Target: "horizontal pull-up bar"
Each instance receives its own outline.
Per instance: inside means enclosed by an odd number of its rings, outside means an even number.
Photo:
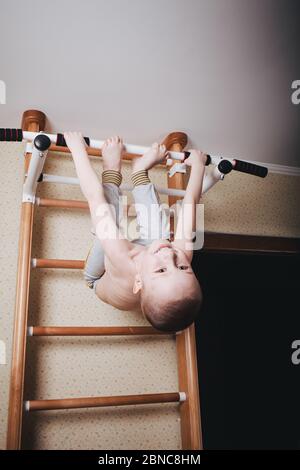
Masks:
[[[49,138],[50,142],[60,147],[67,147],[63,134],[49,134],[43,132],[39,133],[24,131],[21,129],[3,129],[3,127],[0,131],[0,141],[20,141],[25,140],[29,142],[33,142],[36,137],[41,134],[46,136]],[[150,147],[140,146],[142,145],[126,144],[124,142],[124,150],[130,154],[141,155],[148,151]],[[85,140],[88,146],[92,148],[101,150],[105,141],[101,140],[90,139],[89,137],[84,137]],[[189,157],[189,152],[169,152],[170,158],[183,161],[188,155]]]
[[[78,398],[62,399],[40,400],[35,400],[25,401],[25,410],[28,411],[49,410],[68,409],[83,408],[98,407],[119,406],[134,405],[151,404],[177,402],[182,402],[186,400],[186,394],[183,392],[173,392],[171,393],[143,394],[139,395],[110,396],[104,397],[96,397]]]
[[[233,169],[245,173],[251,174],[255,176],[264,177],[268,174],[268,170],[266,167],[234,158],[226,158],[219,156],[214,156],[207,154],[207,164],[219,165],[224,161],[224,170],[225,174]],[[45,150],[49,148],[51,142],[60,147],[67,147],[63,134],[51,134],[30,132],[19,129],[0,128],[0,141],[19,141],[26,140],[30,142],[34,141],[37,136],[44,136],[48,137],[49,141],[48,147],[40,150]],[[124,143],[124,150],[130,154],[140,155],[149,150],[149,147]],[[191,153],[187,151],[178,152],[168,151],[170,158],[174,160],[184,161]],[[84,137],[85,140],[88,146],[92,148],[101,150],[104,143],[103,140],[90,139],[89,137]],[[220,168],[219,168],[222,173],[224,171]],[[231,166],[229,169],[229,162]]]
[[[112,326],[90,327],[77,327],[73,326],[69,327],[45,326],[46,327],[38,326],[30,326],[28,329],[28,336],[120,336],[159,335],[170,335],[173,333],[168,333],[156,330],[152,327],[148,326]]]

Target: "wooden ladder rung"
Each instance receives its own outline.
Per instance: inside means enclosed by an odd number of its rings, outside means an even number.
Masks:
[[[36,204],[41,207],[55,207],[73,209],[83,209],[88,210],[89,208],[87,201],[71,200],[58,199],[50,198],[36,198]]]
[[[84,269],[84,264],[86,263],[82,260],[73,260],[57,259],[53,259],[33,258],[32,261],[32,267],[37,268],[54,268],[75,269]]]
[[[78,209],[89,210],[88,202],[84,201],[74,200],[56,199],[52,198],[41,198],[37,197],[35,202],[38,207],[62,208],[67,209]],[[134,204],[124,204],[123,208],[124,212],[130,217],[136,217],[136,212]],[[170,218],[174,218],[174,211],[170,209]]]
[[[161,403],[178,402],[182,402],[186,400],[186,396],[184,392],[172,392],[170,393],[144,394],[136,395],[111,396],[103,397],[95,397],[75,398],[61,399],[39,400],[33,400],[25,401],[25,410],[27,411],[50,410],[84,408],[96,407],[119,406],[133,405],[150,404]]]
[[[134,335],[170,335],[174,333],[170,332],[170,333],[156,330],[152,327],[148,326],[113,326],[91,327],[77,327],[73,326],[71,327],[43,326],[30,326],[28,329],[28,336],[111,336]]]
[[[53,152],[70,153],[70,151],[68,147],[64,147],[58,146],[52,143],[48,151]],[[102,157],[102,151],[99,149],[92,148],[87,146],[86,150],[89,156],[91,156]],[[135,159],[142,156],[140,155],[142,154],[137,154],[133,153],[123,152],[122,156],[122,160],[126,160],[130,161]],[[165,167],[166,165],[166,161],[164,161],[160,163],[157,165],[160,167]]]
[[[65,153],[70,153],[70,151],[68,147],[64,147],[55,145],[56,144],[51,144],[49,151]],[[87,146],[86,150],[89,156],[93,156],[100,157],[102,156],[102,151],[99,149],[92,148]],[[136,154],[125,152],[124,152],[122,156],[123,161],[124,160],[132,160],[136,158],[141,156],[140,154]]]

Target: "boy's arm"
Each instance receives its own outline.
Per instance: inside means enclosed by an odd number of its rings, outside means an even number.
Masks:
[[[174,242],[173,245],[184,251],[191,262],[193,255],[193,239],[195,235],[196,227],[196,215],[197,205],[200,200],[202,192],[202,187],[205,170],[205,165],[207,158],[205,154],[197,150],[192,150],[189,158],[184,162],[191,167],[191,172],[185,194],[179,214],[177,224]]]
[[[81,189],[88,202],[90,198],[91,198],[98,193],[103,193],[103,189],[93,168],[90,162],[86,149],[86,144],[83,137],[81,133],[77,132],[67,132],[63,134],[68,147],[71,152],[74,162]]]
[[[97,236],[100,240],[104,251],[111,261],[120,263],[120,255],[127,254],[130,247],[130,242],[122,237],[117,226],[115,215],[110,205],[107,201],[105,197],[102,185],[99,181],[97,176],[91,165],[90,160],[86,151],[86,145],[81,133],[75,132],[68,132],[64,134],[66,142],[72,154],[81,189],[88,202],[93,225],[95,228]]]

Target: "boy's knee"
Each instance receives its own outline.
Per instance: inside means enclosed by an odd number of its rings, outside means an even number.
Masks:
[[[96,280],[96,278],[88,273],[86,270],[84,270],[83,275],[83,277],[88,288],[93,289],[94,283]]]

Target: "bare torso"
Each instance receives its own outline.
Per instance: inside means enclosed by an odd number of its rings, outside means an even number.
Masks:
[[[133,288],[136,271],[135,267],[134,258],[140,254],[145,250],[145,247],[137,244],[132,244],[132,249],[129,251],[127,260],[122,259],[118,265],[113,264],[108,257],[105,257],[105,273],[97,283],[96,286],[96,295],[103,301],[121,310],[128,311],[141,311],[140,304],[140,294],[133,294]]]

